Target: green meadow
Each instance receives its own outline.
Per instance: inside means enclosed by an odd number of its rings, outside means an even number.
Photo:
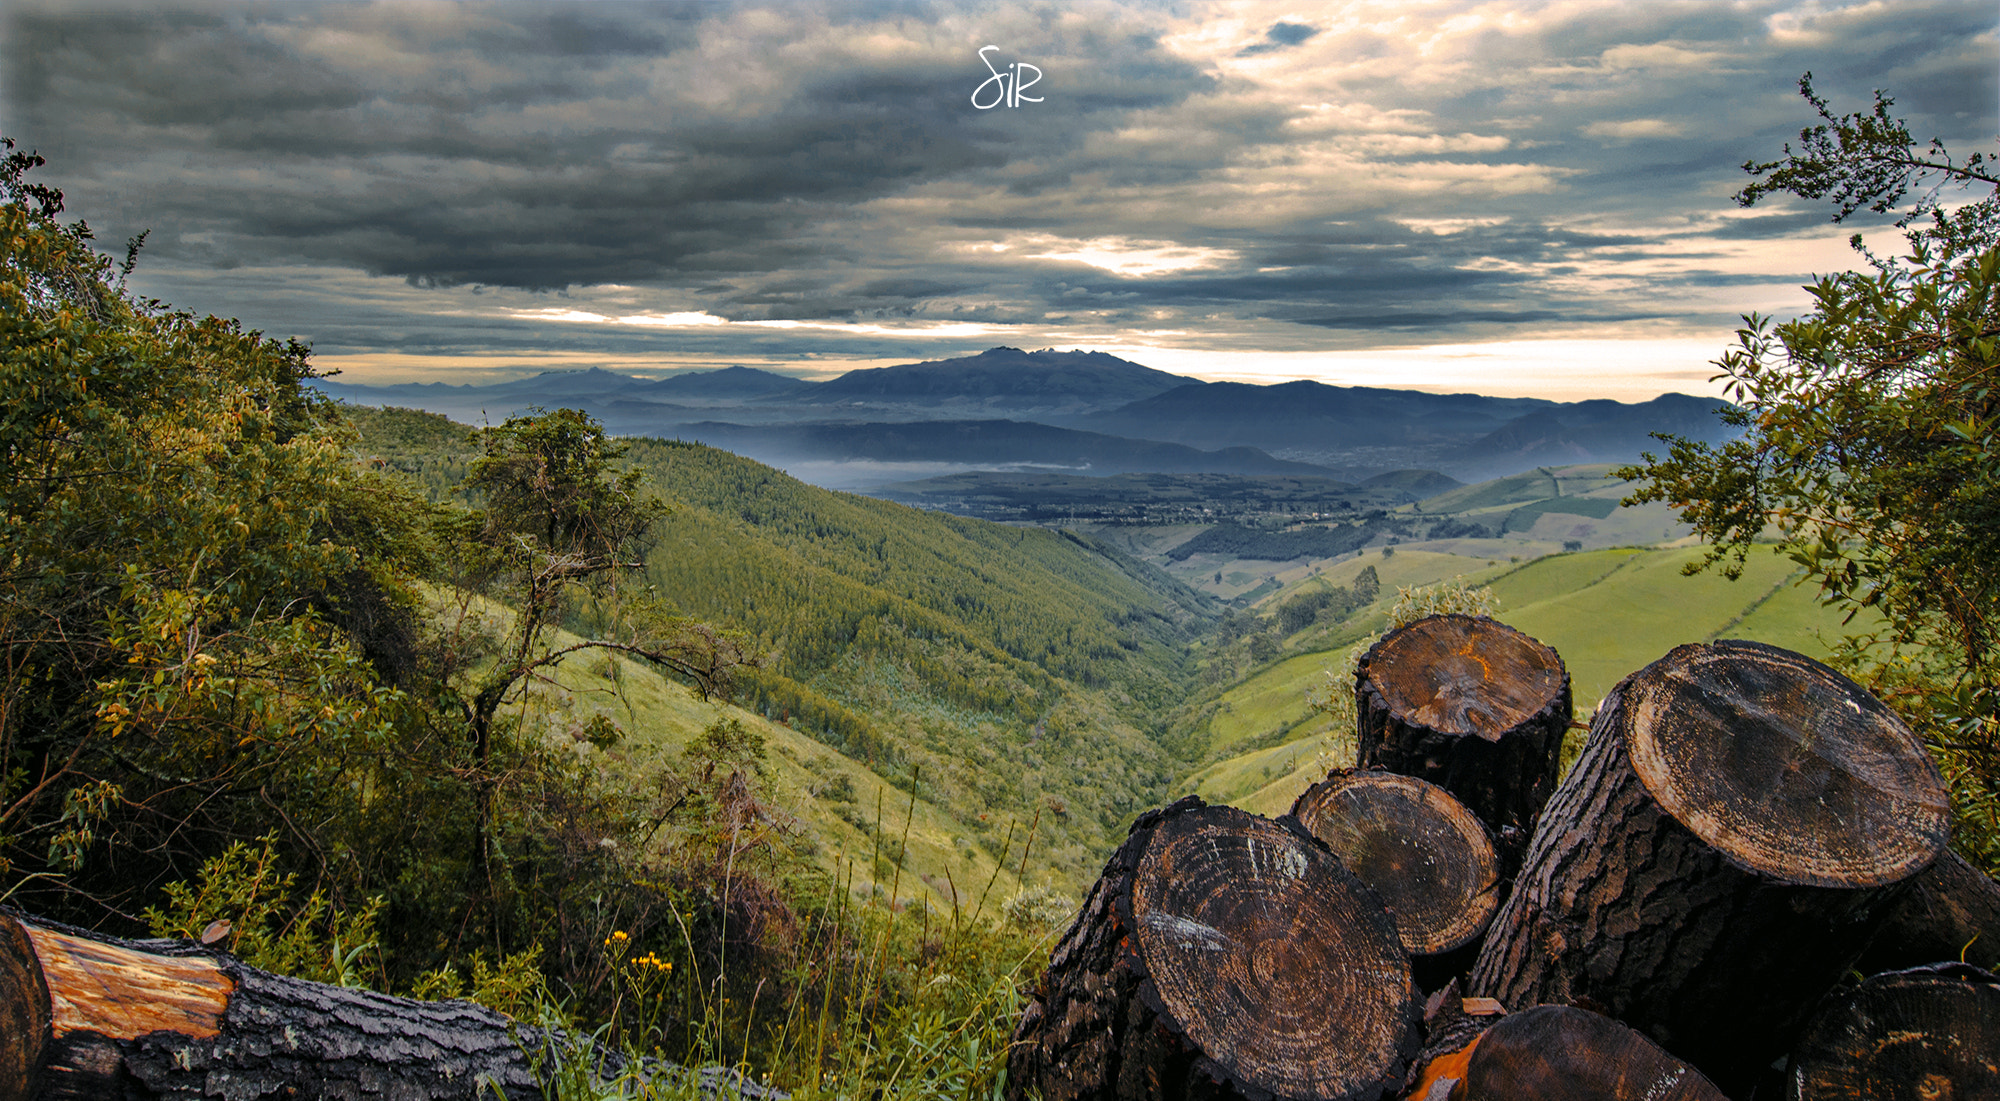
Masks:
[[[1819,605],[1813,588],[1799,585],[1796,566],[1767,547],[1754,548],[1739,579],[1731,581],[1713,570],[1686,576],[1682,570],[1702,557],[1698,547],[1608,549],[1546,556],[1522,564],[1487,565],[1487,560],[1401,548],[1389,558],[1371,555],[1342,564],[1266,598],[1266,608],[1314,584],[1348,582],[1364,565],[1375,565],[1384,583],[1379,600],[1334,629],[1309,628],[1290,640],[1290,652],[1190,710],[1188,719],[1202,734],[1210,756],[1179,788],[1266,814],[1280,812],[1318,773],[1315,766],[1352,764],[1352,732],[1306,706],[1307,691],[1344,663],[1350,648],[1380,631],[1397,589],[1449,579],[1491,587],[1499,601],[1498,619],[1554,647],[1571,673],[1577,716],[1583,720],[1616,682],[1684,643],[1736,637],[1766,642],[1825,659],[1843,636],[1864,625],[1842,626],[1839,615]]]

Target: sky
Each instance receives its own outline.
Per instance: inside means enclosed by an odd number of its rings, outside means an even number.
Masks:
[[[1883,219],[1829,225],[1829,209],[1782,197],[1740,209],[1745,160],[1773,160],[1814,116],[1797,91],[1803,72],[1842,114],[1885,89],[1917,138],[1990,154],[2000,128],[2000,5],[1985,1],[1810,2],[890,3],[373,3],[0,4],[0,132],[49,158],[41,172],[112,251],[147,230],[133,290],[314,346],[316,363],[352,382],[481,381],[591,365],[650,375],[739,364],[814,376],[1009,347],[1099,350],[1195,378],[1387,386],[1566,399],[1718,392],[1712,367],[1746,312],[1797,315],[1813,274],[1860,266],[1845,238],[1860,228],[1877,247],[1898,240]]]

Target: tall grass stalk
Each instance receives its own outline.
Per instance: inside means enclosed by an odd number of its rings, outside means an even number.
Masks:
[[[620,960],[622,1041],[607,1027],[594,1034],[598,1044],[623,1045],[623,1071],[607,1082],[583,1048],[556,1061],[544,1077],[553,1096],[579,1101],[618,1098],[690,1099],[703,1093],[696,1076],[669,1072],[662,1059],[690,1066],[723,1066],[731,1072],[723,1095],[768,1083],[802,1101],[991,1097],[999,1093],[1007,1041],[1019,1009],[1020,985],[1044,963],[1055,931],[1026,927],[997,913],[987,922],[988,901],[1002,868],[1026,876],[1040,822],[1010,822],[992,874],[969,915],[962,909],[951,872],[952,921],[933,921],[928,901],[918,898],[914,907],[899,900],[918,795],[913,783],[891,868],[884,865],[883,799],[878,795],[867,890],[858,892],[855,862],[844,857],[794,905],[800,920],[783,965],[731,959],[727,939],[720,961],[704,966],[697,927],[686,910],[675,908],[671,928],[681,938],[671,955],[689,960],[685,973],[674,976],[653,953]],[[756,898],[746,870],[735,864],[733,851],[721,867],[726,930],[736,897]],[[693,1014],[677,1048],[662,1049],[675,991]]]

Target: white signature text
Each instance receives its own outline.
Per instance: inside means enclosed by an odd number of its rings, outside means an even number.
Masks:
[[[979,110],[987,110],[1002,106],[1017,107],[1022,103],[1042,103],[1044,97],[1032,97],[1021,94],[1039,82],[1043,74],[1039,67],[1025,62],[1014,62],[997,69],[987,55],[988,51],[997,51],[999,46],[987,45],[978,50],[979,57],[991,75],[979,85],[971,97],[972,105]]]

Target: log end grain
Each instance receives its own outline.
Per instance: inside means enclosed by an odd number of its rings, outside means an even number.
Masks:
[[[1203,1057],[1204,1070],[1247,1095],[1305,1099],[1385,1097],[1400,1086],[1418,1043],[1419,1000],[1396,931],[1380,900],[1295,822],[1266,820],[1228,807],[1208,807],[1161,818],[1139,859],[1122,915],[1147,976],[1140,992]]]
[[[1507,1016],[1484,1032],[1464,1068],[1464,1101],[1535,1098],[1546,1101],[1725,1101],[1724,1095],[1695,1068],[1662,1050],[1645,1036],[1608,1017],[1576,1007],[1545,1005]]]
[[[1934,861],[1945,845],[1949,819],[1948,795],[1939,771],[1907,726],[1868,692],[1833,670],[1802,655],[1756,642],[1727,641],[1679,647],[1626,682],[1626,747],[1634,771],[1661,807],[1734,864],[1783,882],[1827,887],[1870,887],[1900,882]]]
[[[1405,950],[1414,957],[1447,953],[1477,939],[1500,905],[1499,866],[1490,835],[1476,815],[1440,787],[1420,779],[1377,771],[1339,770],[1301,794],[1291,812],[1355,874],[1377,892],[1389,908]]]
[[[1786,1089],[1792,1101],[1869,1098],[1873,1101],[1943,1101],[2000,1096],[2000,981],[1991,973],[1965,965],[1946,964],[1875,975],[1844,995],[1830,999],[1809,1025],[1791,1056]]]
[[[1522,633],[1484,616],[1440,615],[1418,620],[1389,633],[1365,654],[1360,669],[1400,721],[1446,734],[1476,736],[1492,742],[1568,695],[1568,676],[1556,651]]]

